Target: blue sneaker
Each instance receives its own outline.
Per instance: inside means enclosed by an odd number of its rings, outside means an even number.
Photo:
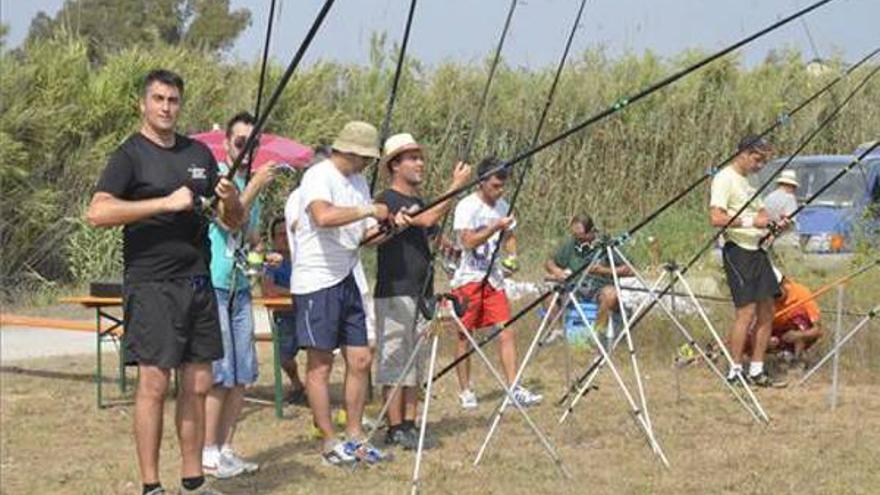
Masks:
[[[389,453],[385,453],[375,447],[369,443],[355,440],[349,440],[344,443],[345,454],[354,457],[357,461],[369,464],[375,464],[392,460],[393,456]]]

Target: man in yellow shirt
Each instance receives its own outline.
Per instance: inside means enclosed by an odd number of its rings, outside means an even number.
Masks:
[[[756,190],[749,183],[747,177],[760,171],[773,152],[770,146],[761,136],[747,136],[738,144],[738,154],[728,166],[715,175],[712,182],[710,204],[710,222],[713,227],[724,227],[739,210],[745,208],[724,233],[723,265],[736,310],[734,326],[729,338],[733,365],[728,375],[728,381],[736,382],[742,373],[743,351],[747,340],[749,327],[755,321],[755,346],[747,377],[750,382],[759,386],[771,386],[772,382],[763,367],[763,360],[771,332],[775,297],[781,292],[767,253],[760,246],[760,241],[767,232],[770,220],[760,198],[753,198]],[[787,228],[790,222],[784,216],[777,225],[782,229]]]

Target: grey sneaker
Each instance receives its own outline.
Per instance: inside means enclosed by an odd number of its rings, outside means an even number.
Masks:
[[[218,479],[227,479],[235,477],[245,472],[243,466],[232,462],[227,455],[220,454],[213,460],[203,459],[203,471],[206,476],[211,476]]]
[[[182,486],[180,490],[180,495],[225,495],[224,493],[216,489],[211,487],[211,484],[207,479],[202,485],[197,488],[193,490],[189,490]]]
[[[231,465],[240,467],[242,473],[249,474],[259,471],[259,463],[248,461],[240,457],[232,450],[226,450],[220,453],[220,457],[226,457],[226,461]]]

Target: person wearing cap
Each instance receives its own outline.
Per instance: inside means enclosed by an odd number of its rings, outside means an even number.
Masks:
[[[428,322],[427,318],[417,319],[420,315],[416,306],[421,294],[423,303],[433,296],[432,260],[430,242],[440,232],[437,226],[452,204],[450,199],[411,219],[410,227],[378,247],[378,266],[375,293],[378,362],[377,383],[382,386],[386,402],[390,399],[386,445],[398,445],[408,450],[417,449],[418,432],[415,426],[418,396],[417,386],[422,380],[424,356],[418,356],[415,366],[403,377],[404,368],[415,348],[420,334]],[[390,215],[401,213],[410,215],[426,206],[420,195],[426,167],[424,148],[409,133],[392,135],[384,144],[384,154],[379,166],[389,174],[391,185],[377,196],[376,201],[387,206]],[[471,176],[471,167],[459,161],[454,167],[449,192],[465,185]],[[401,379],[402,388],[390,398],[393,386]],[[427,435],[425,446],[430,447],[434,442]]]
[[[795,193],[799,185],[796,172],[793,170],[783,170],[776,180],[777,188],[764,198],[765,207],[771,221],[778,222],[784,217],[788,217],[798,208],[798,201]]]
[[[747,136],[738,144],[738,153],[730,164],[717,173],[712,180],[710,202],[710,222],[713,227],[724,228],[736,213],[743,210],[724,232],[722,253],[724,269],[735,307],[735,322],[729,338],[733,363],[728,375],[728,380],[736,384],[743,373],[743,353],[750,328],[754,321],[755,337],[754,350],[746,379],[758,386],[772,386],[772,381],[764,370],[763,361],[771,331],[774,300],[780,292],[770,259],[759,244],[771,222],[768,213],[761,200],[755,196],[756,189],[750,185],[747,177],[760,171],[773,152],[770,146],[761,136]],[[776,225],[783,230],[789,226],[788,220],[784,218]]]
[[[458,203],[454,212],[453,229],[462,252],[461,259],[450,284],[452,292],[466,310],[460,319],[466,330],[472,332],[479,329],[497,327],[510,320],[510,307],[504,287],[505,276],[500,262],[490,260],[499,244],[511,259],[516,257],[515,221],[503,196],[508,171],[497,158],[485,158],[478,166],[477,173],[481,179],[476,190]],[[516,377],[517,363],[515,336],[511,327],[499,333],[499,351],[503,373],[509,385],[513,385]],[[475,409],[479,405],[470,380],[470,359],[464,359],[456,368],[460,389],[459,398],[462,409]],[[523,407],[538,404],[542,399],[541,395],[534,393],[518,384],[512,391],[515,398]],[[462,356],[468,351],[469,343],[465,335],[459,334],[456,350],[456,358]]]
[[[291,282],[298,345],[307,353],[306,391],[315,424],[323,436],[322,457],[325,464],[344,465],[360,461],[374,463],[387,459],[383,453],[365,441],[361,423],[366,400],[371,357],[368,340],[363,301],[353,273],[359,260],[358,249],[363,239],[378,230],[378,223],[388,219],[387,205],[372,203],[368,185],[361,172],[375,159],[379,159],[378,134],[373,125],[356,121],[346,124],[333,142],[330,156],[306,170],[299,187],[298,222],[293,243],[293,271],[296,275]],[[345,441],[336,440],[330,409],[329,379],[335,349],[340,349],[345,361],[345,407],[347,419]]]

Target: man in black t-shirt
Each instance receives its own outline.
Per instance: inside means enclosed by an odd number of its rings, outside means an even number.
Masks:
[[[116,148],[100,178],[87,213],[88,221],[95,227],[124,226],[124,341],[127,360],[139,367],[139,380],[135,398],[134,430],[144,494],[165,494],[160,484],[158,472],[164,401],[168,388],[171,369],[179,369],[180,379],[176,420],[182,460],[182,493],[207,495],[220,493],[207,487],[203,475],[201,458],[204,429],[205,397],[212,384],[211,362],[224,356],[216,305],[209,272],[210,248],[207,233],[208,220],[194,210],[194,196],[218,197],[218,220],[231,228],[241,226],[243,211],[235,186],[224,178],[218,178],[217,165],[207,146],[174,132],[185,85],[179,75],[160,69],[149,73],[144,80],[140,104],[142,123],[140,130]]]
[[[377,383],[384,386],[383,391],[387,401],[394,384],[400,379],[407,361],[415,348],[418,334],[423,325],[419,325],[416,305],[420,293],[425,292],[425,298],[433,294],[433,282],[429,238],[437,235],[437,225],[453,202],[449,200],[410,220],[410,227],[378,247],[378,268],[375,299],[377,330],[378,364]],[[397,134],[389,138],[384,145],[384,155],[379,166],[386,166],[391,178],[391,187],[376,197],[376,202],[386,204],[391,215],[412,213],[426,206],[418,194],[424,178],[425,164],[422,146],[417,143],[410,134]],[[402,393],[395,394],[388,410],[389,428],[385,443],[401,445],[404,449],[416,449],[418,440],[415,424],[417,401],[417,386],[420,378],[423,359],[418,359],[414,368],[404,377]],[[450,191],[466,184],[471,174],[471,166],[459,162],[455,167]]]

